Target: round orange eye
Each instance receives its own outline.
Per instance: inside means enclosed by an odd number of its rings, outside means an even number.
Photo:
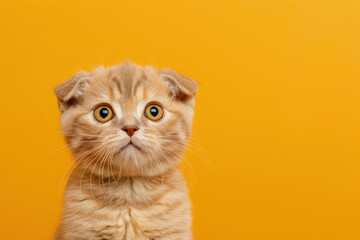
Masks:
[[[105,105],[100,105],[102,106],[98,106],[94,111],[94,116],[96,120],[103,123],[108,121],[111,120],[113,116],[113,112],[111,108],[110,107]]]
[[[147,118],[153,121],[156,121],[161,119],[164,113],[164,112],[163,108],[159,105],[155,103],[151,103],[153,104],[149,104],[145,109],[145,111],[144,113]]]

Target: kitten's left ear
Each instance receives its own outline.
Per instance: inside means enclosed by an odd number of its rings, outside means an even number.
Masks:
[[[61,112],[65,111],[66,109],[77,104],[82,100],[82,96],[85,91],[89,86],[89,83],[91,79],[91,74],[87,72],[80,72],[76,74],[75,74],[72,78],[62,83],[56,87],[55,92],[56,95],[58,99],[59,108]]]
[[[159,74],[160,78],[164,80],[166,85],[167,86],[169,90],[170,96],[181,102],[185,103],[189,103],[194,106],[194,100],[198,87],[198,85],[195,80],[189,78],[185,76],[179,74],[175,71],[171,69],[164,69],[159,72]]]

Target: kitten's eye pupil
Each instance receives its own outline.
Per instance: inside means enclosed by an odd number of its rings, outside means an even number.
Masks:
[[[102,118],[106,118],[109,114],[109,113],[108,109],[104,108],[101,108],[103,109],[100,109],[99,114]]]
[[[151,107],[150,112],[153,117],[155,117],[159,114],[159,110],[155,107]]]

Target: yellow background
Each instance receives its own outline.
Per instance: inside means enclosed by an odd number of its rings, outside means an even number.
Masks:
[[[192,145],[185,156],[191,166],[184,162],[183,167],[191,192],[194,220],[193,226],[195,239],[274,239],[278,240],[309,239],[328,239],[351,240],[360,239],[360,35],[360,0],[274,0],[142,1],[138,0],[116,1],[73,0],[69,1],[9,1],[1,1],[0,12],[1,92],[0,239],[51,239],[59,221],[61,211],[63,176],[72,160],[60,133],[59,112],[53,91],[55,86],[80,70],[90,70],[99,65],[109,66],[127,60],[142,65],[153,65],[159,68],[169,67],[197,80],[200,85],[197,100]]]

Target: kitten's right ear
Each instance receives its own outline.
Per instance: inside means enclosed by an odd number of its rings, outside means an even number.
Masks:
[[[81,100],[83,94],[89,86],[89,83],[91,79],[91,74],[87,72],[80,72],[76,74],[72,77],[72,78],[62,83],[56,87],[55,92],[56,95],[58,99],[58,103],[60,111],[62,112],[64,111],[71,106],[78,104]]]

